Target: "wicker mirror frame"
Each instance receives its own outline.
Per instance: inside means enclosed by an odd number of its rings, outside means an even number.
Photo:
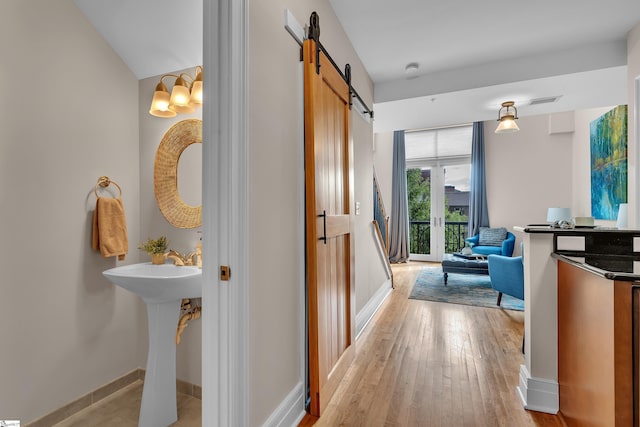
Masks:
[[[202,206],[191,206],[185,203],[180,196],[178,189],[178,165],[180,156],[186,148],[195,143],[202,143],[202,121],[198,119],[187,119],[179,122],[172,126],[164,135],[156,152],[154,170],[154,190],[157,203],[162,214],[169,223],[178,228],[195,228],[202,225]]]

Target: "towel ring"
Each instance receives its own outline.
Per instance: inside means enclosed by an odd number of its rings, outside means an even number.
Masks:
[[[100,187],[105,188],[112,184],[116,186],[119,190],[119,194],[118,198],[122,196],[122,190],[120,186],[114,181],[112,181],[109,177],[105,176],[101,176],[98,180],[97,184],[96,184],[94,192],[97,198],[98,196],[99,198],[98,191],[98,187]]]

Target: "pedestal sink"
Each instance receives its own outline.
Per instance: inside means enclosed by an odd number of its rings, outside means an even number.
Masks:
[[[143,299],[147,307],[149,338],[149,349],[139,421],[139,427],[152,427],[167,426],[177,421],[176,384],[176,352],[175,335],[180,313],[181,299],[186,298],[197,298],[202,296],[202,270],[192,266],[176,266],[171,264],[153,265],[148,262],[117,267],[104,271],[103,275],[113,283],[138,295]]]

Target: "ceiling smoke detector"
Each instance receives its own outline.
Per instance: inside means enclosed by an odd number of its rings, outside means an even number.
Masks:
[[[411,78],[416,76],[417,73],[419,68],[419,64],[415,62],[414,62],[407,64],[405,68],[405,73],[407,76],[407,78]]]

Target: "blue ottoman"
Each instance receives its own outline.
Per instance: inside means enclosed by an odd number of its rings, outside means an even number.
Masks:
[[[455,256],[451,254],[444,254],[441,264],[444,276],[444,284],[447,285],[448,277],[448,273],[469,274],[489,275],[488,265],[488,261],[485,259],[461,257],[462,256]]]

